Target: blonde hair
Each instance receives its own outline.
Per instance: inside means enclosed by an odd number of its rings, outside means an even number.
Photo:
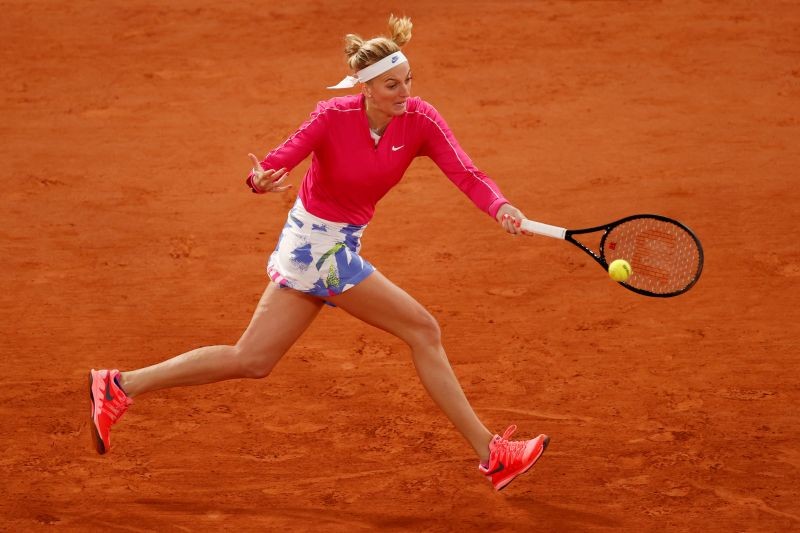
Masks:
[[[392,14],[389,18],[389,28],[391,37],[380,36],[365,41],[359,36],[352,33],[345,36],[345,52],[349,67],[356,72],[400,50],[411,38],[412,23],[409,17],[396,17]]]

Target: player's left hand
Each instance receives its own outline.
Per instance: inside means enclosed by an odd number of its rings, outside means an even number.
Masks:
[[[497,221],[498,221],[505,231],[513,235],[521,235],[519,234],[531,235],[530,233],[522,230],[520,226],[522,221],[527,217],[518,209],[509,203],[506,203],[500,207],[496,214]]]

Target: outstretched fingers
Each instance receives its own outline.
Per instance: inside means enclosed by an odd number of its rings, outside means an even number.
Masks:
[[[253,166],[253,170],[254,172],[263,170],[258,159],[254,154],[250,153],[249,152],[248,156],[251,160]]]
[[[290,184],[282,185],[286,179],[289,175],[288,172],[284,172],[284,174],[279,178],[275,180],[271,184],[271,192],[281,192],[287,190],[293,186]],[[278,173],[274,174],[277,175]]]
[[[248,155],[253,165],[252,173],[253,177],[252,182],[260,191],[267,192],[282,192],[292,187],[292,184],[282,185],[288,176],[288,171],[285,167],[277,170],[270,169],[264,170],[258,158],[254,154],[250,153]]]

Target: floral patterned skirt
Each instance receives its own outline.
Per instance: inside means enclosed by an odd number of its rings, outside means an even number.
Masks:
[[[366,225],[358,225],[330,222],[308,213],[298,197],[288,216],[275,250],[270,256],[267,266],[267,272],[271,280],[283,286],[324,298],[341,293],[351,288],[371,274],[375,269],[370,263],[358,255],[361,245],[360,240]]]

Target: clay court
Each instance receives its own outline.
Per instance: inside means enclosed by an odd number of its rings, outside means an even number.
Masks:
[[[1,1],[0,248],[3,260],[0,293],[2,530],[203,531],[210,530],[395,531],[783,531],[800,529],[800,450],[798,186],[800,159],[800,6],[793,2],[700,1],[412,2],[245,2],[177,1],[53,2]],[[266,284],[264,266],[296,194],[255,196],[245,187],[249,151],[263,156],[293,131],[346,72],[340,46],[345,33],[383,34],[389,12],[412,16],[415,36],[405,50],[414,69],[414,93],[438,107],[469,155],[530,218],[572,228],[592,226],[634,213],[658,213],[682,220],[698,234],[706,249],[704,274],[692,291],[672,299],[645,298],[616,286],[588,256],[553,238],[508,236],[454,187],[429,159],[417,159],[402,182],[381,202],[364,239],[363,255],[438,317],[451,363],[477,413],[496,433],[515,422],[520,438],[548,432],[553,442],[537,466],[499,494],[480,476],[472,451],[430,400],[417,378],[404,343],[328,307],[267,379],[170,390],[142,396],[112,433],[113,450],[101,458],[91,446],[85,376],[89,368],[137,369],[202,345],[235,343]],[[295,192],[308,163],[291,172]]]

